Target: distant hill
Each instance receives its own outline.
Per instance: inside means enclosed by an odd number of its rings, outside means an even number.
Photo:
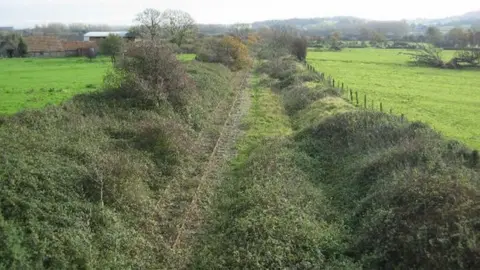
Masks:
[[[295,26],[299,28],[308,28],[313,26],[324,25],[331,25],[354,24],[364,24],[376,20],[371,20],[367,19],[349,16],[335,16],[337,17],[309,18],[295,18],[283,20],[271,20],[259,21],[252,23],[252,28],[257,28],[266,27],[278,24],[281,24]],[[438,24],[446,25],[450,23],[455,24],[459,22],[467,24],[474,24],[480,22],[480,10],[476,11],[469,12],[459,16],[454,16],[445,18],[431,19],[426,19],[406,20],[407,23],[422,23],[427,25]]]
[[[344,33],[358,32],[359,28],[365,28],[374,29],[381,32],[383,28],[384,34],[401,35],[409,33],[417,33],[419,29],[422,33],[427,26],[432,25],[442,26],[445,30],[455,27],[478,27],[480,30],[480,10],[466,13],[462,15],[435,19],[423,19],[388,21],[379,21],[349,16],[322,17],[312,18],[295,18],[280,20],[272,20],[258,21],[251,23],[252,29],[258,29],[264,27],[271,27],[275,25],[286,25],[298,28],[303,30],[310,34],[319,35],[325,35],[334,31],[340,31]],[[212,24],[208,25],[200,23],[199,28],[200,32],[206,34],[222,34],[228,31],[229,25]]]

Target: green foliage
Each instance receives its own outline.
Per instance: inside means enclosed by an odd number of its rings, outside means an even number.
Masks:
[[[212,210],[207,217],[207,224],[196,247],[195,268],[235,269],[240,268],[256,269],[261,268],[272,268],[276,269],[295,268],[306,269],[318,267],[324,269],[336,269],[343,267],[349,269],[358,269],[354,263],[341,254],[346,247],[344,226],[334,218],[334,214],[328,206],[328,199],[323,192],[312,184],[308,175],[298,165],[308,161],[308,157],[297,149],[289,137],[291,130],[288,118],[283,110],[282,99],[269,89],[262,86],[262,78],[256,76],[252,83],[252,107],[244,122],[246,133],[238,144],[239,155],[233,162],[233,172],[228,174],[217,191]]]
[[[287,80],[292,77],[293,77],[295,73],[297,68],[297,64],[292,58],[288,57],[280,57],[282,58],[273,59],[268,61],[264,61],[256,68],[257,72],[265,73],[269,76],[274,79],[283,80]]]
[[[412,60],[412,62],[418,65],[438,67],[445,67],[446,65],[444,61],[442,59],[442,49],[436,47],[430,44],[427,44],[418,49],[406,54],[410,56]]]
[[[440,30],[437,27],[431,26],[429,27],[428,27],[425,34],[428,42],[433,45],[439,45],[443,39],[443,35]]]
[[[328,117],[345,112],[349,111],[354,109],[355,107],[348,103],[343,99],[339,97],[332,96],[328,96],[323,98],[316,100],[304,109],[299,111],[294,115],[293,120],[293,124],[296,129],[301,129],[308,128],[312,126],[317,125]]]
[[[5,59],[0,61],[0,70],[7,70],[10,72],[0,72],[0,110],[0,114],[12,114],[24,109],[37,108],[41,108],[49,104],[58,104],[68,99],[77,94],[85,93],[93,91],[101,87],[102,79],[107,71],[111,66],[107,57],[99,57],[90,63],[81,58],[38,58],[16,59]],[[178,59],[184,62],[192,60],[194,55],[183,54],[177,55]]]
[[[450,138],[455,138],[475,148],[480,148],[480,137],[478,137],[480,130],[475,117],[480,99],[479,93],[475,85],[480,85],[480,77],[477,70],[455,70],[413,66],[408,64],[409,56],[400,53],[407,51],[394,49],[384,50],[366,48],[368,49],[353,49],[345,50],[340,53],[328,52],[309,52],[307,61],[318,70],[332,76],[343,83],[349,88],[359,92],[361,98],[367,93],[368,105],[373,100],[378,111],[380,101],[387,112],[391,107],[396,115],[404,113],[408,119],[426,122]],[[455,51],[443,51],[444,61],[454,57]]]
[[[128,98],[136,106],[144,108],[156,108],[164,106],[171,106],[178,112],[189,114],[186,110],[190,101],[191,103],[196,93],[194,85],[186,73],[184,66],[169,47],[153,42],[148,41],[144,42],[131,44],[126,54],[116,67],[118,71],[125,75],[120,87],[114,94],[124,98]]]
[[[257,71],[265,73],[275,80],[274,86],[283,95],[283,104],[288,115],[292,116],[299,111],[305,108],[318,99],[331,95],[340,96],[340,93],[323,84],[310,84],[308,83],[319,79],[318,76],[307,70],[292,59],[290,58],[283,58],[263,62],[257,69]]]
[[[236,173],[225,180],[215,201],[215,210],[209,217],[209,226],[195,262],[197,268],[236,269],[240,268],[257,269],[278,269],[293,268],[306,269],[318,267],[324,269],[341,260],[351,269],[355,269],[353,263],[341,255],[345,247],[344,236],[345,232],[340,223],[330,222],[331,215],[326,196],[309,181],[307,176],[295,163],[307,160],[302,155],[297,153],[287,139],[269,139],[250,153],[247,161],[236,169]]]
[[[249,51],[247,45],[243,43],[238,37],[227,36],[222,38],[209,38],[203,41],[203,44],[198,48],[197,55],[195,59],[199,61],[213,63],[221,63],[235,71],[247,68],[252,65],[252,60],[249,55]]]
[[[100,52],[103,54],[111,57],[112,63],[115,63],[116,59],[116,58],[122,51],[124,46],[123,42],[124,44],[123,38],[119,36],[114,34],[110,34],[108,37],[103,40],[100,44]]]
[[[169,107],[156,110],[147,110],[133,106],[129,100],[112,97],[108,91],[75,96],[72,100],[58,107],[51,107],[41,110],[30,110],[1,119],[0,128],[0,146],[2,153],[0,160],[0,269],[99,269],[155,269],[164,268],[177,258],[170,250],[170,242],[181,223],[184,207],[193,197],[196,173],[202,169],[204,157],[213,146],[208,139],[200,146],[198,140],[200,132],[212,134],[213,142],[220,124],[216,121],[226,113],[222,110],[209,110],[230,103],[232,98],[231,73],[221,65],[190,63],[186,68],[200,93],[195,100],[195,106],[189,106],[189,111],[196,116],[196,122],[189,122]]]
[[[292,54],[300,61],[304,61],[306,60],[307,52],[307,40],[304,38],[295,38],[292,44]]]
[[[17,48],[17,52],[20,57],[25,57],[28,53],[28,47],[23,38],[20,38],[18,44]]]
[[[89,92],[99,87],[105,71],[109,65],[109,60],[106,58],[97,58],[91,63],[79,58],[47,58],[43,59],[24,58],[20,59],[6,59],[0,61],[0,69],[10,71],[8,72],[0,72],[0,109],[0,114],[12,114],[24,109],[35,108],[41,108],[48,104],[58,104],[70,98],[76,94]],[[91,88],[85,87],[88,85],[96,85],[97,87]]]
[[[479,188],[478,184],[479,176],[477,171],[471,169],[470,161],[463,156],[470,151],[459,144],[445,141],[442,137],[427,126],[418,122],[408,123],[401,122],[399,118],[380,113],[364,111],[346,113],[327,118],[319,124],[300,133],[296,138],[303,150],[311,156],[316,164],[314,173],[318,182],[323,184],[327,192],[334,198],[333,204],[345,217],[346,223],[353,233],[349,250],[368,269],[388,268],[407,268],[424,269],[441,268],[470,269],[478,267],[478,259],[480,255],[476,246],[480,236],[477,225]]]
[[[266,147],[259,150],[261,157],[253,150],[237,169],[232,185],[241,186],[231,189],[243,191],[232,191],[218,201],[228,202],[220,207],[224,212],[217,213],[217,217],[226,212],[229,219],[220,218],[215,231],[208,235],[218,235],[212,242],[227,243],[227,247],[217,243],[218,251],[203,254],[206,259],[225,250],[237,257],[221,256],[218,266],[223,268],[242,263],[254,268],[271,267],[276,268],[309,267],[295,261],[297,254],[321,268],[412,269],[477,269],[480,256],[476,244],[480,239],[478,228],[478,200],[479,192],[478,155],[459,143],[448,141],[426,125],[418,122],[409,123],[397,117],[372,111],[358,111],[328,91],[325,96],[311,97],[313,103],[299,111],[294,109],[293,126],[300,130],[293,138],[271,146],[268,142],[262,142]],[[285,253],[284,249],[295,240],[285,240],[292,232],[282,231],[284,220],[288,220],[288,215],[282,210],[294,208],[299,219],[308,208],[297,210],[288,197],[307,182],[311,182],[310,192],[321,192],[307,200],[313,204],[320,199],[323,208],[317,208],[317,221],[324,221],[333,231],[325,229],[315,235],[320,237],[325,233],[329,233],[328,242],[317,242],[295,235],[295,239],[302,239],[306,249],[297,248],[293,254]],[[322,83],[308,81],[300,86],[295,79],[293,84],[277,89],[281,94],[288,93],[294,86],[294,93],[308,93],[306,89],[321,89]],[[321,246],[320,250],[334,252],[323,260],[309,255],[308,249]],[[303,104],[307,100],[292,95],[282,99],[287,110],[291,104]],[[278,179],[286,187],[275,193],[279,198],[274,199],[270,194],[279,184],[268,185]],[[258,254],[280,254],[273,262]],[[288,186],[291,171],[296,177],[296,187]],[[280,210],[268,205],[271,200],[281,205]],[[310,230],[297,224],[298,232],[305,232]],[[308,192],[303,191],[294,198],[308,196]],[[251,210],[260,204],[264,206],[262,211]],[[282,162],[283,155],[287,155],[292,159]],[[274,209],[274,215],[270,216],[267,209]],[[281,221],[271,226],[270,220]],[[305,219],[301,225],[310,224]],[[248,243],[248,253],[243,249]],[[222,228],[230,228],[226,233]],[[258,185],[262,188],[250,188]]]

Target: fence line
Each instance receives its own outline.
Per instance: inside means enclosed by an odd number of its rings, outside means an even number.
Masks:
[[[307,69],[315,74],[317,79],[322,82],[327,83],[327,85],[333,88],[338,89],[342,91],[343,97],[346,101],[350,103],[356,107],[360,108],[376,110],[378,108],[380,112],[384,112],[383,102],[379,101],[379,107],[375,107],[375,103],[373,99],[371,99],[371,108],[368,107],[368,100],[366,92],[363,97],[363,107],[360,103],[359,96],[359,92],[352,89],[345,85],[345,83],[338,80],[329,75],[327,77],[324,73],[317,71],[315,67],[311,65],[306,61],[303,62]],[[400,118],[403,123],[406,120],[405,115],[401,112]],[[394,111],[390,107],[389,114],[394,115]]]

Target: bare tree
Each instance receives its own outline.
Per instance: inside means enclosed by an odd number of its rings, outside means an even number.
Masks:
[[[427,28],[426,33],[427,41],[432,44],[437,45],[443,40],[443,35],[437,27],[434,27],[432,26]]]
[[[175,43],[179,47],[183,44],[186,39],[192,36],[196,33],[197,28],[194,20],[191,15],[183,11],[179,10],[166,10],[162,15],[162,21],[161,26],[168,36],[171,42]]]
[[[142,12],[137,15],[134,21],[140,24],[134,28],[136,33],[145,38],[152,40],[159,38],[161,34],[162,20],[162,14],[159,10],[148,8]]]

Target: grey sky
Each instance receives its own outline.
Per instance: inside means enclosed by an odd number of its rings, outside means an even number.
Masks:
[[[180,9],[188,12],[200,23],[220,23],[251,22],[260,20],[275,19],[318,17],[341,15],[349,15],[372,19],[386,20],[391,19],[436,18],[462,14],[466,12],[480,9],[480,2],[476,0],[457,0],[453,2],[447,2],[435,0],[405,0],[401,1],[369,0],[336,0],[332,1],[310,0],[271,1],[263,0],[240,0],[236,1],[226,0],[79,0],[0,0],[0,26],[7,26],[24,27],[47,22],[59,22],[68,23],[77,22],[115,24],[131,24],[135,14],[146,8],[167,9]]]

